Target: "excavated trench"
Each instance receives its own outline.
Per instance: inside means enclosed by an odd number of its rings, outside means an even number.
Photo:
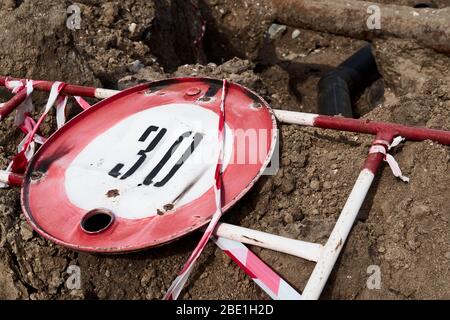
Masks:
[[[26,0],[1,2],[0,25],[6,31],[0,35],[0,74],[37,79],[62,80],[67,82],[113,88],[123,88],[142,82],[176,76],[207,76],[235,81],[259,92],[274,108],[317,113],[317,86],[321,78],[368,43],[360,39],[282,24],[276,19],[270,1],[252,1],[208,0],[190,1],[174,0],[78,1],[82,14],[81,30],[68,30],[65,26],[67,1],[40,2]],[[414,299],[450,298],[450,203],[448,199],[450,148],[429,141],[417,143],[407,142],[394,154],[405,174],[411,178],[410,184],[404,184],[393,177],[388,167],[380,172],[326,288],[322,297],[326,299]],[[31,230],[22,216],[18,189],[0,190],[0,299],[161,299],[199,239],[199,234],[190,235],[172,244],[138,253],[117,256],[95,255],[70,251],[46,241]],[[274,177],[265,177],[223,218],[228,222],[293,238],[324,243],[344,204],[371,142],[370,136],[281,125],[281,169]],[[450,130],[450,57],[411,40],[387,36],[370,39],[378,69],[382,77],[355,94],[352,101],[354,116]],[[208,245],[181,299],[269,299],[227,256],[213,245]],[[270,251],[253,248],[257,254],[298,289],[302,290],[314,265],[301,259]],[[0,167],[6,168],[22,136],[10,117],[0,124]],[[400,1],[379,1],[417,8],[450,6],[446,1]],[[381,286],[377,289],[367,288],[368,268],[375,265],[381,269]],[[67,285],[69,265],[80,267],[81,288],[75,289]],[[56,124],[53,116],[44,126],[43,134],[49,134]],[[35,96],[35,105],[40,107],[47,97],[42,94]],[[21,25],[13,24],[18,19],[26,22]],[[2,90],[1,101],[9,96]],[[201,37],[203,24],[206,33]]]

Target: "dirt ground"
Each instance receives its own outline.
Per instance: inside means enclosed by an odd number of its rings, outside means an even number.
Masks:
[[[360,40],[286,26],[270,38],[267,31],[273,22],[269,1],[198,0],[195,5],[183,0],[76,1],[82,12],[81,29],[72,31],[66,28],[66,9],[72,1],[8,0],[0,3],[0,75],[52,80],[121,89],[142,82],[176,76],[207,76],[232,80],[257,91],[275,108],[316,113],[316,86],[321,76],[336,66],[366,43]],[[387,166],[380,172],[323,294],[323,299],[450,299],[450,148],[428,141],[418,143],[409,141],[396,149],[395,156],[411,183],[405,184],[394,177]],[[193,234],[167,246],[138,253],[117,256],[97,255],[74,252],[50,243],[34,233],[21,215],[19,189],[0,190],[0,299],[160,299],[197,243],[200,234]],[[276,176],[262,178],[250,192],[225,215],[224,221],[297,239],[325,243],[363,163],[371,142],[371,136],[281,125],[281,169]],[[355,103],[357,114],[365,118],[450,130],[450,56],[437,53],[408,40],[386,38],[373,41],[374,52],[382,77],[358,97]],[[269,299],[228,257],[210,243],[201,257],[197,267],[180,299]],[[253,248],[258,255],[301,291],[313,269],[313,263],[272,251]],[[6,168],[22,135],[13,126],[13,116],[0,123],[0,168]],[[81,290],[69,290],[65,283],[69,276],[66,271],[71,264],[81,267]],[[368,266],[377,265],[381,270],[381,289],[367,289]],[[206,32],[201,42],[194,44],[201,35],[202,20],[206,21]],[[46,122],[44,133],[49,133],[54,126],[54,119]],[[38,94],[35,100],[36,106],[45,101],[45,95]],[[10,95],[1,90],[0,100],[5,101]],[[406,5],[416,5],[417,1],[396,1]]]

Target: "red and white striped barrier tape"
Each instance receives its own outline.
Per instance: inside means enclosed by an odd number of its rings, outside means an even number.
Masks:
[[[216,206],[216,210],[207,228],[194,251],[193,252],[180,273],[169,288],[164,298],[166,300],[176,300],[188,279],[198,258],[204,249],[222,215],[222,209],[221,174],[223,159],[224,132],[225,118],[225,102],[227,86],[227,81],[223,80],[222,94],[220,108],[218,130],[219,152],[215,173],[215,182],[214,186]]]
[[[74,96],[74,98],[79,105],[83,110],[86,110],[90,108],[92,106],[81,97],[79,96]]]
[[[31,132],[31,134],[27,142],[27,144],[31,143],[32,140],[38,129],[44,120],[51,109],[54,104],[55,106],[55,102],[58,102],[58,105],[57,107],[61,110],[63,107],[62,105],[65,101],[65,99],[61,100],[61,99],[58,101],[58,98],[59,94],[64,87],[66,83],[59,82],[55,82],[52,86],[47,103],[42,114]]]
[[[5,87],[10,90],[14,95],[23,90],[26,90],[26,97],[24,101],[18,106],[16,110],[16,114],[14,123],[19,127],[21,127],[27,116],[29,114],[34,110],[34,107],[31,99],[31,95],[34,90],[34,81],[26,79],[25,84],[21,81],[17,80],[8,80],[8,78],[5,82]]]
[[[18,152],[21,152],[26,140],[28,139],[28,135],[32,126],[34,122],[29,116],[29,115],[34,109],[31,98],[31,95],[34,89],[34,80],[25,80],[25,84],[21,81],[7,80],[5,82],[5,87],[10,90],[14,95],[23,90],[26,90],[26,97],[24,101],[18,106],[16,110],[16,114],[14,122],[27,136],[21,142],[18,147]],[[9,165],[5,171],[2,171],[2,179],[0,179],[0,188],[4,188],[11,185],[11,177],[14,177],[14,175],[11,171],[15,168],[14,159]],[[37,141],[41,142],[41,137],[37,137]],[[34,153],[34,144],[31,149],[32,149]]]
[[[301,295],[281,277],[269,267],[242,243],[220,237],[212,237],[212,239],[220,249],[221,249],[246,272],[258,286],[262,288],[273,300],[297,300],[301,299]]]
[[[57,128],[60,129],[66,122],[66,109],[68,98],[68,96],[63,95],[59,95],[56,101],[56,106],[55,104],[56,110],[56,114]]]
[[[12,172],[20,172],[24,171],[29,161],[34,154],[35,148],[35,137],[40,126],[43,122],[50,110],[53,105],[57,102],[59,94],[64,87],[66,83],[59,82],[55,82],[52,86],[48,100],[43,113],[37,122],[32,129],[27,135],[23,141],[19,146],[19,152],[14,158],[12,163],[9,168]],[[57,106],[57,111],[59,108],[59,113],[64,112],[65,106],[67,99],[59,99]],[[60,114],[60,123],[62,120]]]
[[[392,144],[384,140],[375,140],[372,146],[369,151],[369,154],[382,153],[384,156],[384,161],[387,162],[393,173],[395,177],[399,178],[406,183],[409,183],[410,179],[403,175],[398,163],[392,155],[387,152],[397,146],[406,139],[398,135],[393,141]]]
[[[36,124],[36,123],[33,118],[32,118],[27,114],[26,113],[24,121],[22,123],[19,127],[22,131],[24,133],[27,135],[31,132]],[[35,134],[34,141],[39,144],[43,144],[47,140],[46,138],[39,135],[40,134]],[[23,138],[23,144],[26,140],[27,138],[26,136],[24,140]],[[19,148],[19,153],[21,150],[19,146]]]
[[[31,95],[34,90],[34,81],[32,80],[26,80],[26,83],[24,87],[21,82],[19,82],[20,84],[17,88],[24,90],[26,90],[26,98],[19,106],[16,110],[15,122],[15,126],[16,125],[20,127],[23,123],[25,120],[26,116],[32,112],[33,112],[34,108],[31,97]],[[15,93],[15,90],[13,90],[13,93]]]
[[[36,133],[38,125],[29,115],[34,109],[31,98],[31,95],[34,90],[34,80],[25,80],[25,85],[22,81],[14,80],[10,80],[6,79],[5,84],[6,88],[10,89],[15,95],[22,90],[26,90],[26,98],[17,109],[15,120],[15,124],[27,135],[21,142],[18,147],[19,155],[23,150],[26,159],[28,160],[33,156],[35,147],[34,142],[41,144],[45,143],[45,139]],[[57,102],[56,102],[58,130],[65,122],[65,109],[68,97],[56,95]],[[8,168],[8,171],[15,166],[13,161]],[[55,89],[52,86],[52,91],[57,89],[58,95],[62,88]],[[49,98],[47,105],[51,103],[52,106],[54,102]],[[18,157],[24,159],[21,155]],[[49,96],[53,96],[51,92]],[[16,162],[16,168],[17,166],[17,160]]]
[[[173,300],[177,299],[188,279],[198,258],[204,249],[209,239],[212,238],[219,247],[228,255],[267,293],[274,299],[299,299],[300,295],[285,281],[245,246],[241,242],[212,237],[214,231],[222,215],[222,207],[221,194],[222,187],[221,174],[223,159],[224,127],[225,119],[226,79],[223,83],[219,120],[219,130],[218,138],[220,147],[218,160],[215,172],[215,184],[214,188],[215,192],[216,207],[216,211],[212,219],[200,241],[181,271],[168,290],[164,298],[167,300]]]
[[[19,91],[25,87],[21,80],[12,80],[6,79],[5,82],[5,87],[10,90],[14,94],[18,93]],[[27,82],[30,80],[24,80]]]

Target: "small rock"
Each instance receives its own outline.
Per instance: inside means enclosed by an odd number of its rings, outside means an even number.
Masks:
[[[380,247],[378,250],[379,253],[383,253],[387,250],[383,247]]]
[[[324,189],[328,189],[327,190],[332,188],[332,184],[328,181],[325,181],[323,185]]]
[[[298,58],[299,56],[299,55],[295,53],[291,53],[285,56],[285,60],[294,60]]]
[[[33,238],[33,231],[31,227],[25,222],[24,221],[21,225],[20,230],[21,238],[22,236],[23,240],[27,241]]]
[[[99,46],[100,46],[106,49],[109,49],[117,46],[117,42],[118,40],[116,35],[112,34],[111,34],[99,39]]]
[[[292,39],[295,39],[300,36],[301,33],[300,30],[296,29],[292,32]]]
[[[103,10],[103,14],[101,20],[104,26],[108,27],[112,25],[115,21],[119,13],[119,10],[117,5],[111,2],[108,2],[102,6]]]
[[[264,184],[263,189],[262,187],[261,193],[264,194],[272,191],[274,186],[274,183],[272,179],[268,179]]]
[[[235,58],[234,58],[230,60],[221,65],[220,68],[223,72],[231,74],[235,74],[239,79],[238,75],[252,68],[253,66],[251,62],[247,60],[243,60]]]
[[[411,208],[411,214],[416,217],[423,217],[430,213],[430,209],[428,206],[421,204],[417,205],[416,205]]]
[[[63,280],[60,275],[59,271],[55,270],[50,273],[47,282],[46,280],[49,289],[52,291],[55,289],[56,289],[62,284]]]
[[[398,233],[394,233],[392,236],[392,241],[396,242],[397,243],[401,241],[402,239],[402,238]]]
[[[278,209],[281,210],[289,207],[289,201],[285,199],[283,199],[279,201],[278,205]]]
[[[155,270],[153,269],[146,269],[144,272],[140,282],[143,287],[146,287],[151,281],[151,280],[155,278],[156,274]]]
[[[420,243],[413,240],[408,240],[408,242],[407,243],[410,250],[415,251],[420,247]]]
[[[129,32],[132,34],[134,34],[136,30],[137,26],[137,24],[135,23],[131,23],[128,28]]]
[[[291,162],[292,161],[288,158],[283,158],[282,161],[282,165],[283,167],[287,167],[290,166]]]
[[[105,288],[101,288],[97,293],[97,297],[101,299],[107,299],[109,295]]]
[[[128,64],[128,69],[130,72],[137,73],[143,68],[145,67],[143,63],[139,60],[135,60],[134,62],[129,65]]]
[[[117,61],[114,57],[110,57],[108,60],[108,64],[111,65],[111,64],[115,64]]]
[[[82,290],[80,289],[73,289],[75,290],[70,290],[70,293],[69,293],[71,297],[71,299],[74,299],[81,300],[85,299],[85,296]]]
[[[321,188],[320,182],[317,180],[315,179],[311,181],[310,185],[311,189],[315,191],[319,191]]]
[[[307,173],[310,175],[312,175],[316,172],[317,168],[314,166],[310,166],[306,168]]]
[[[281,189],[284,194],[289,194],[294,191],[295,187],[295,181],[292,179],[288,178],[283,180],[281,185]]]
[[[16,7],[16,1],[14,0],[4,0],[2,5],[0,6],[3,8],[9,11],[14,10]]]
[[[280,230],[279,232],[280,236],[296,239],[300,237],[302,232],[299,224],[295,224],[293,223],[292,224],[288,224],[285,228]]]
[[[269,37],[272,41],[273,40],[279,37],[286,32],[287,28],[285,25],[276,24],[272,24],[269,29],[268,31]]]
[[[307,154],[301,153],[297,159],[297,162],[300,168],[302,168],[307,164],[308,158]]]
[[[283,216],[283,222],[286,224],[290,224],[294,222],[293,216],[290,213],[286,212]]]
[[[445,258],[450,260],[450,251],[449,251],[445,254]]]
[[[276,93],[275,93],[271,95],[272,100],[276,100],[280,101],[280,95]]]

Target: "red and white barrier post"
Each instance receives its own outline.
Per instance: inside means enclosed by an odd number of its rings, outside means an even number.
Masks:
[[[297,300],[301,299],[301,295],[296,290],[274,271],[269,267],[244,245],[240,242],[219,237],[220,238],[212,237],[212,239],[220,249],[239,265],[254,282],[270,296],[273,300]]]
[[[0,170],[0,184],[2,184],[6,186],[15,186],[19,187],[22,185],[23,181],[23,176],[21,175],[6,171],[2,170]]]

